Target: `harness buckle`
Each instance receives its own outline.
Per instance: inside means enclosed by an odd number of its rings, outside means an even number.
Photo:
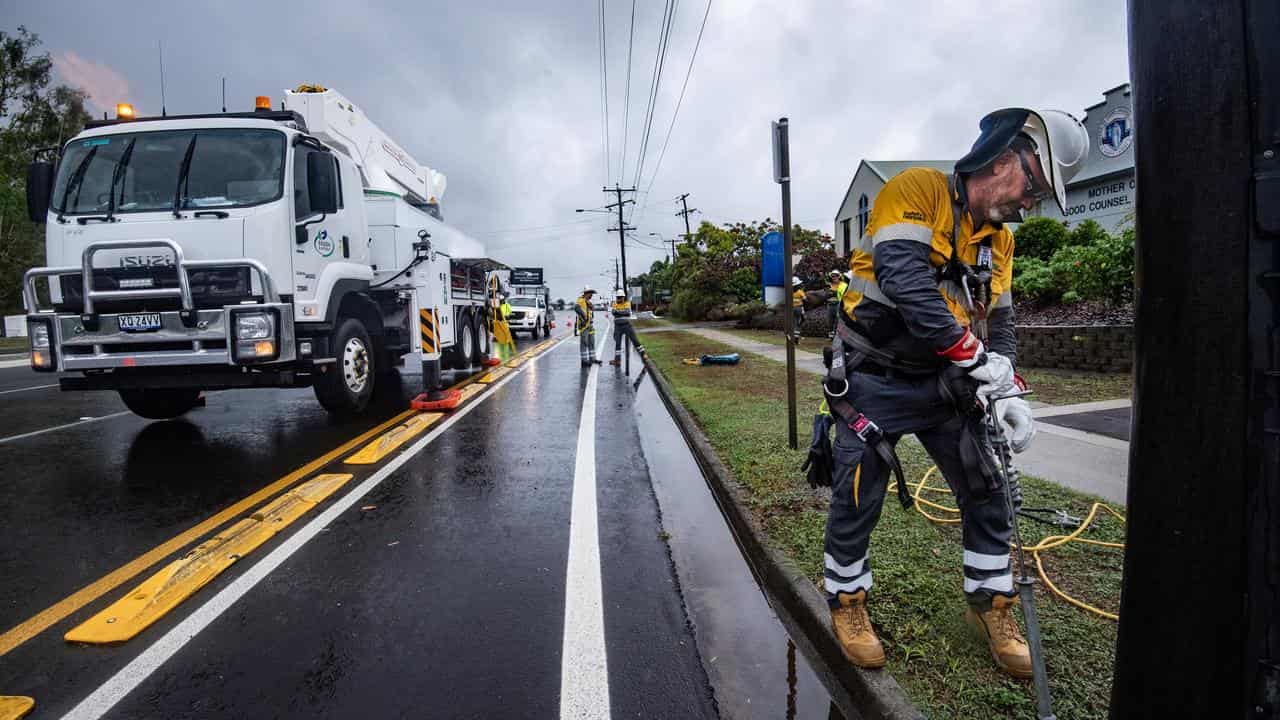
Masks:
[[[862,441],[869,446],[877,444],[882,438],[882,433],[879,427],[872,421],[863,414],[860,414],[849,426]]]

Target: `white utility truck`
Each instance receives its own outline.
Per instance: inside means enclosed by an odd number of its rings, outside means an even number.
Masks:
[[[321,404],[332,413],[351,414],[365,410],[378,378],[400,365],[421,363],[425,391],[439,393],[442,369],[479,365],[488,354],[487,319],[502,263],[486,258],[483,245],[439,219],[445,176],[418,163],[337,91],[305,85],[285,93],[281,109],[273,110],[267,97],[259,97],[253,112],[137,118],[124,105],[117,119],[92,122],[47,160],[38,155],[28,173],[28,210],[33,220],[46,222],[47,264],[26,272],[24,293],[34,369],[69,374],[59,379],[62,390],[116,390],[133,413],[150,418],[175,418],[198,404],[201,391],[236,388],[312,386]]]

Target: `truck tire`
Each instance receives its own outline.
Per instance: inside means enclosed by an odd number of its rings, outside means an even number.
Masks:
[[[442,367],[446,369],[465,370],[471,366],[473,357],[475,353],[475,337],[471,330],[473,322],[473,313],[468,309],[462,309],[455,315],[454,336],[454,344],[442,352]]]
[[[483,320],[479,312],[472,314],[470,323],[466,331],[471,335],[473,352],[469,360],[473,366],[480,366],[484,360],[488,356],[487,339],[482,346],[481,337],[487,337],[487,332],[483,327]]]
[[[330,366],[330,370],[317,376],[313,389],[318,401],[328,411],[336,415],[355,415],[364,411],[373,392],[377,370],[374,349],[364,324],[354,318],[348,318],[340,321],[332,336],[332,344],[337,362]]]
[[[479,312],[476,316],[476,322],[478,341],[477,345],[479,349],[481,362],[492,354],[492,339],[486,324],[483,312]]]
[[[163,420],[179,417],[199,404],[200,389],[123,389],[118,391],[123,403],[135,414],[146,419]]]

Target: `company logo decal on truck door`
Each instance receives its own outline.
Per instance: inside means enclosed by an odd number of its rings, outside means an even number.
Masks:
[[[327,230],[321,229],[317,234],[313,242],[313,246],[318,254],[324,257],[329,257],[334,253],[336,245],[333,240],[329,238]]]

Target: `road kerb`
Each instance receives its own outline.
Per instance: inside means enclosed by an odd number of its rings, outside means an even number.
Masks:
[[[844,658],[830,625],[830,612],[824,597],[807,575],[780,551],[772,547],[764,530],[752,515],[749,495],[722,462],[688,410],[680,403],[666,377],[651,359],[645,357],[644,362],[661,399],[684,437],[741,549],[744,557],[758,579],[766,597],[796,645],[805,655],[834,702],[847,717],[859,717],[871,720],[922,720],[923,716],[912,704],[894,678],[886,670],[863,670],[852,665]]]
[[[310,510],[354,477],[349,474],[321,474],[262,506],[249,516],[204,541],[191,551],[153,575],[114,603],[64,635],[66,641],[94,644],[121,643],[133,638],[231,566]]]

